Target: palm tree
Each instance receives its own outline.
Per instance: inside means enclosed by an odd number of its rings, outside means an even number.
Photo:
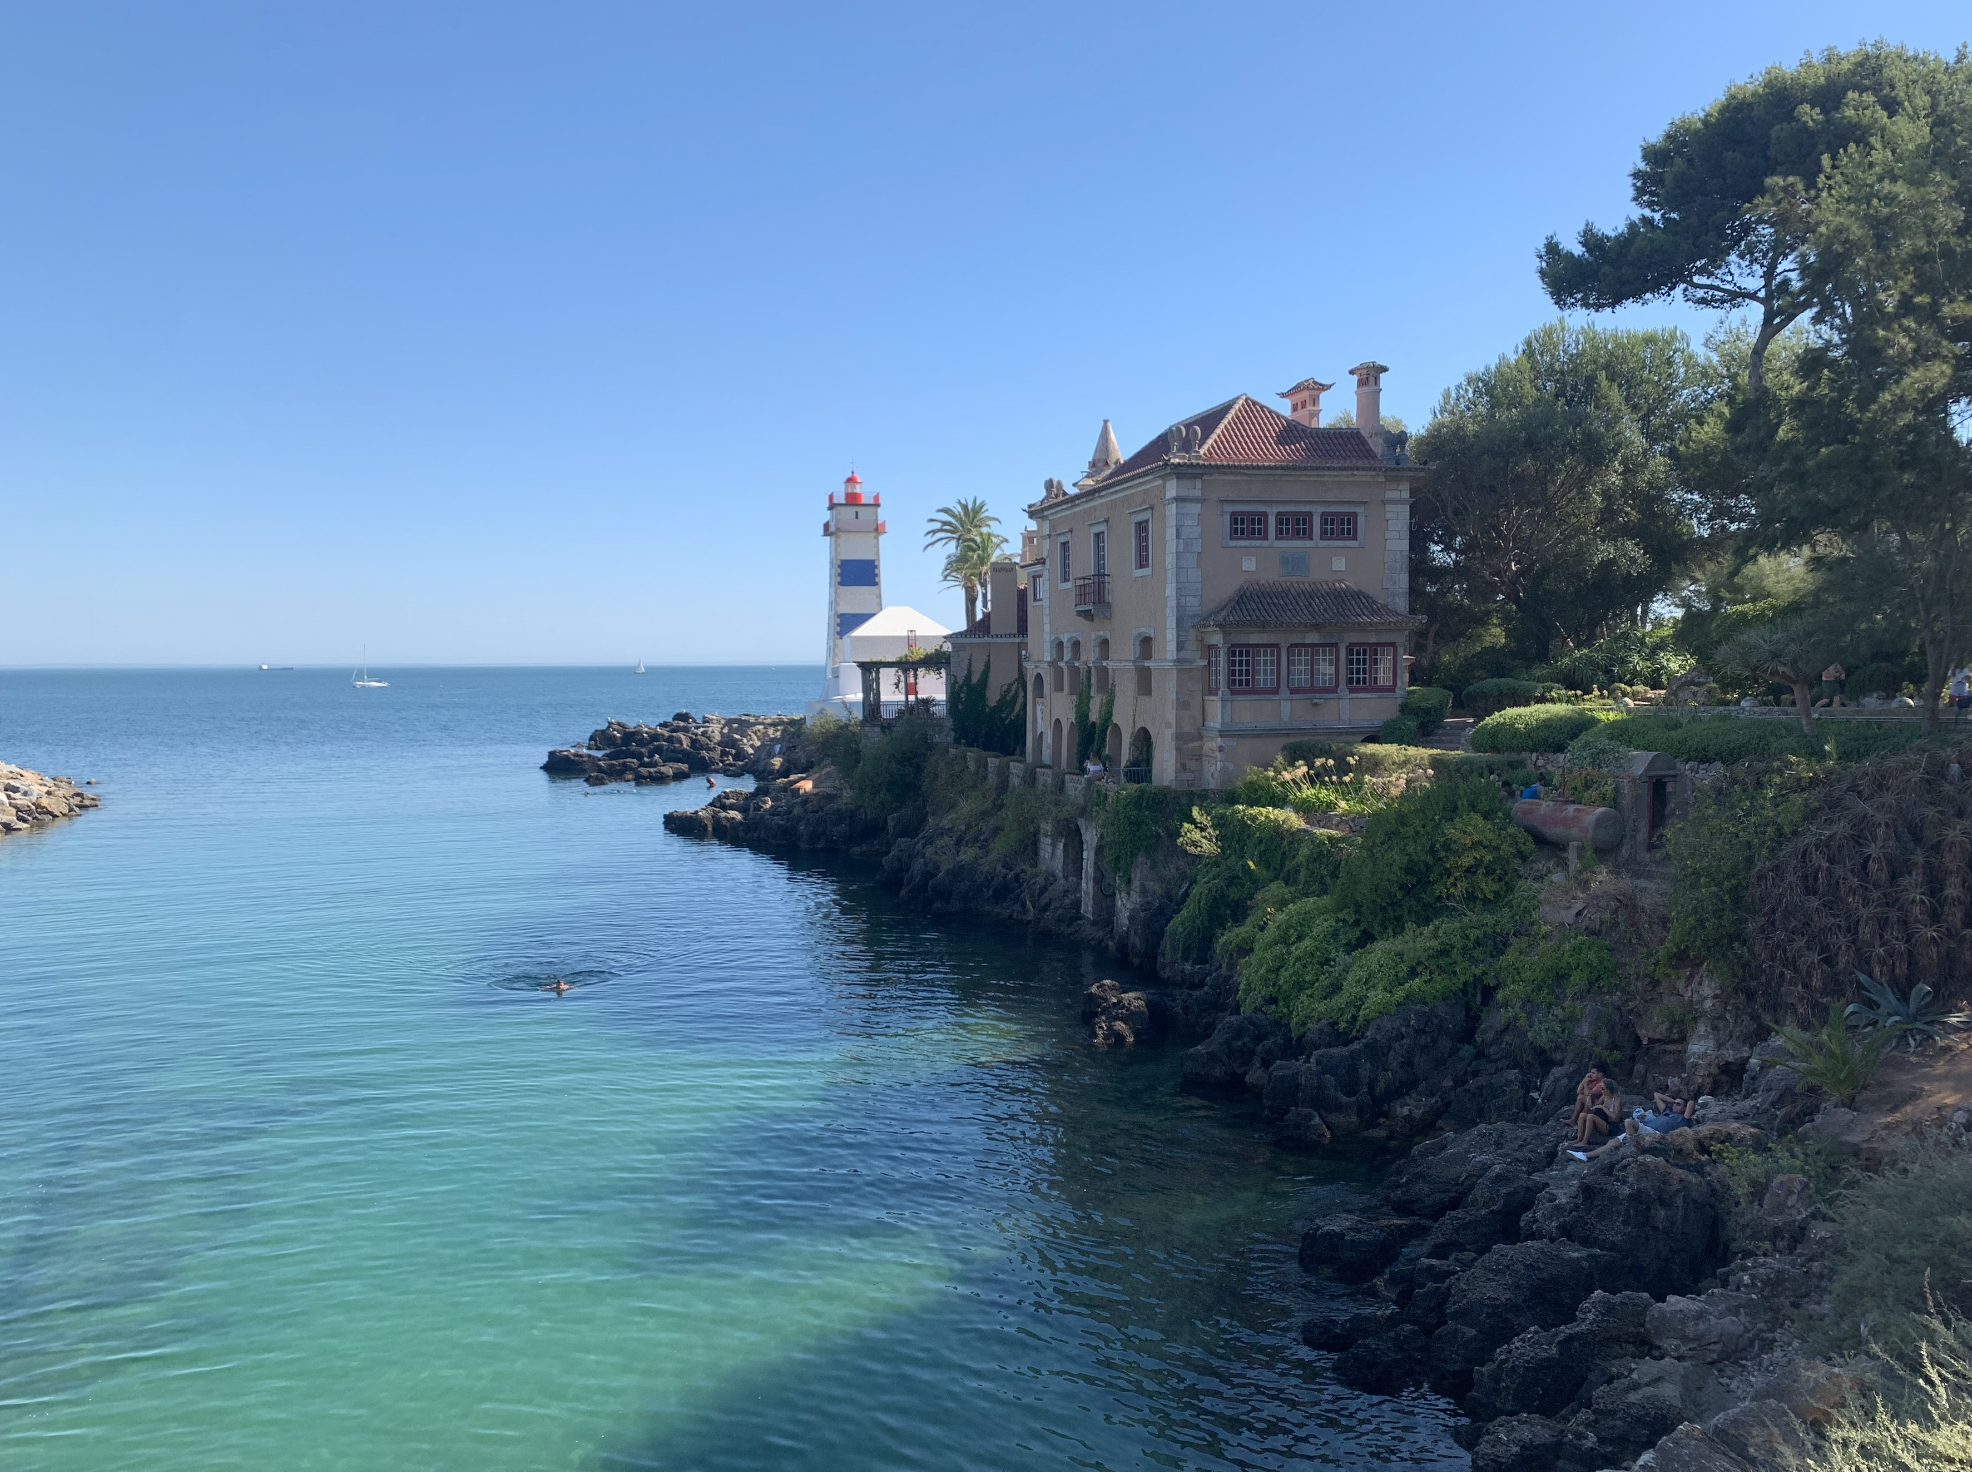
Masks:
[[[992,564],[1008,544],[1007,539],[991,529],[999,524],[999,519],[988,512],[984,498],[961,499],[952,505],[941,507],[929,520],[925,549],[943,546],[952,548],[942,570],[944,582],[964,590],[967,628],[977,621],[980,586],[986,582]]]

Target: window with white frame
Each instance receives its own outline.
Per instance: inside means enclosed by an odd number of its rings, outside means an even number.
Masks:
[[[1220,645],[1214,644],[1207,647],[1207,689],[1210,694],[1219,694],[1222,688],[1222,650]]]
[[[1333,691],[1337,688],[1337,646],[1333,644],[1295,644],[1287,647],[1288,687],[1290,691],[1306,693]]]
[[[1226,649],[1226,688],[1231,692],[1251,694],[1270,694],[1279,691],[1280,655],[1279,645],[1232,645]]]
[[[1320,517],[1320,540],[1326,542],[1354,542],[1358,540],[1359,517],[1356,512],[1323,512]]]
[[[1312,512],[1280,512],[1275,515],[1275,539],[1279,541],[1303,541],[1312,540],[1314,535]]]
[[[1058,541],[1059,584],[1065,587],[1070,586],[1072,579],[1072,538],[1064,537]]]
[[[1347,683],[1351,691],[1386,691],[1395,689],[1396,648],[1391,644],[1359,644],[1347,646],[1346,654]]]
[[[1234,511],[1229,514],[1228,531],[1230,540],[1265,541],[1268,537],[1269,516],[1265,511]]]

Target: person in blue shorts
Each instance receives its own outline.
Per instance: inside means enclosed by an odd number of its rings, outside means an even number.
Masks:
[[[1640,1141],[1646,1137],[1666,1135],[1693,1125],[1696,1112],[1696,1101],[1672,1097],[1658,1091],[1653,1096],[1653,1108],[1649,1110],[1639,1107],[1623,1123],[1623,1133],[1609,1143],[1594,1150],[1572,1149],[1568,1152],[1575,1160],[1586,1161],[1598,1158],[1628,1141]]]

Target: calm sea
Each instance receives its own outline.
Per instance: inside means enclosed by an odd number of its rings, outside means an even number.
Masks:
[[[949,1469],[1462,1466],[1441,1402],[1368,1400],[1338,1388],[1293,1333],[1307,1300],[1293,1265],[1294,1221],[1353,1188],[1263,1144],[1247,1119],[1177,1094],[1175,1049],[1102,1054],[1087,1046],[1077,993],[1107,971],[1099,955],[990,928],[933,923],[901,908],[860,868],[774,858],[666,835],[660,813],[704,800],[704,787],[593,789],[544,777],[537,763],[610,717],[798,709],[820,679],[810,668],[651,670],[377,670],[388,690],[356,691],[343,671],[0,672],[0,758],[100,784],[102,810],[0,846],[0,1465],[24,1469],[703,1469]],[[564,998],[533,989],[551,974],[577,983]]]

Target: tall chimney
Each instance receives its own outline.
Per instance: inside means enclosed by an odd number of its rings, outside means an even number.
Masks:
[[[1381,422],[1380,401],[1380,376],[1389,370],[1387,366],[1371,360],[1364,362],[1348,371],[1357,379],[1356,425],[1379,456],[1383,455],[1385,439]]]
[[[1290,418],[1309,427],[1319,427],[1321,414],[1320,399],[1322,394],[1334,386],[1309,377],[1276,395],[1290,402]]]

